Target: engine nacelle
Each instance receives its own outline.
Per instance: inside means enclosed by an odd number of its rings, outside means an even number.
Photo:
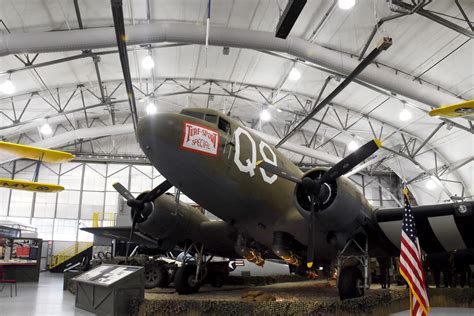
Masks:
[[[185,203],[181,203],[177,204],[174,196],[169,194],[163,194],[152,203],[150,203],[149,209],[145,209],[138,218],[136,226],[137,230],[159,241],[158,246],[163,249],[171,250],[177,245],[183,247],[185,244],[189,246],[191,242],[204,245],[205,250],[217,255],[224,257],[235,257],[236,253],[233,250],[237,237],[237,231],[234,227],[222,221],[211,221],[197,209]],[[139,199],[148,192],[144,192],[136,198]],[[132,209],[131,214],[133,219],[134,210]]]
[[[333,181],[322,184],[320,192],[317,198],[319,206],[319,211],[317,215],[317,221],[321,230],[328,232],[346,232],[350,234],[356,230],[369,219],[366,210],[371,207],[366,204],[367,202],[360,191],[352,184],[348,178],[342,176]],[[310,220],[310,200],[308,194],[301,185],[296,185],[294,193],[296,207],[306,219]],[[313,179],[319,179],[327,170],[327,168],[315,168],[305,173],[304,177],[309,177]],[[328,234],[328,239],[333,235]]]
[[[192,239],[199,234],[202,222],[208,221],[207,217],[198,210],[187,204],[181,203],[177,204],[174,196],[168,194],[164,194],[151,203],[151,208],[143,212],[143,216],[139,217],[137,221],[137,229],[141,232],[159,240],[166,241],[166,244],[174,245],[179,242]],[[131,214],[133,219],[134,213],[133,208]],[[142,193],[138,198],[147,193]]]

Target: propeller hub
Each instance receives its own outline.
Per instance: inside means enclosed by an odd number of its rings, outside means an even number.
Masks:
[[[319,182],[319,181],[311,179],[310,177],[304,177],[302,180],[302,185],[308,194],[310,194],[316,196],[318,195],[321,187],[321,185]]]

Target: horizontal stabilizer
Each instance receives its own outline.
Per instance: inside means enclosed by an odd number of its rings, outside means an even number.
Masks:
[[[471,101],[462,102],[457,104],[445,106],[438,108],[435,109],[429,112],[430,117],[431,116],[437,116],[450,118],[457,117],[470,116],[474,116],[474,100],[469,100]]]
[[[81,228],[81,230],[85,231],[94,235],[119,240],[125,241],[129,241],[131,226],[118,226],[114,227],[91,227]],[[150,238],[136,231],[132,234],[131,242],[132,242],[148,246],[157,247],[157,241]]]
[[[61,163],[69,161],[75,158],[74,155],[66,152],[48,149],[31,146],[20,144],[13,143],[0,141],[0,152],[6,152],[17,157],[35,160],[40,160],[44,162],[53,163]]]
[[[51,193],[63,191],[64,187],[59,185],[35,182],[20,180],[0,178],[0,187],[10,189],[23,190],[27,191],[40,192],[46,192]]]

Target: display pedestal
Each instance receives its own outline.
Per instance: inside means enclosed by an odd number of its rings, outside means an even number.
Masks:
[[[93,269],[74,278],[77,285],[76,302],[75,306],[98,315],[131,315],[135,314],[139,306],[144,299],[144,268],[136,266],[110,265],[103,264]]]

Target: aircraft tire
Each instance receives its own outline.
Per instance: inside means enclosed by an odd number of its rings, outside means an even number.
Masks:
[[[149,289],[157,287],[165,287],[169,284],[168,279],[169,279],[168,274],[168,272],[161,265],[157,265],[151,264],[145,266],[145,288]]]
[[[183,295],[195,293],[199,291],[200,283],[194,284],[194,280],[196,272],[196,266],[191,264],[181,266],[177,271],[174,278],[174,282],[175,288],[178,294],[182,294]]]
[[[364,282],[363,283],[363,278],[360,269],[355,266],[349,266],[343,268],[339,277],[338,284],[339,295],[341,300],[349,299],[364,296],[364,290],[362,286]]]

